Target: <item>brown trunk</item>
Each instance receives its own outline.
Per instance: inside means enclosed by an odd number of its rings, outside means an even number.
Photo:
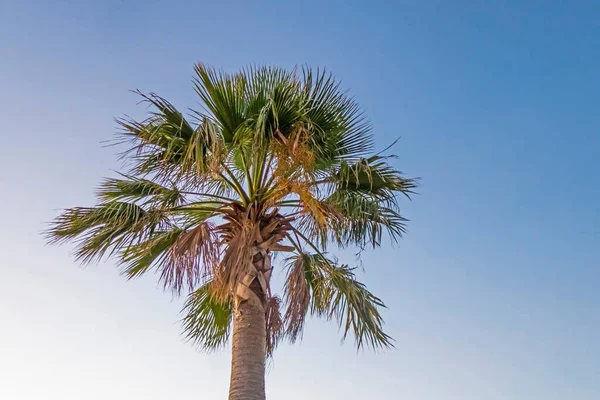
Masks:
[[[265,368],[266,334],[265,308],[257,296],[252,296],[247,300],[238,302],[235,310],[232,343],[232,362],[230,383],[229,400],[265,400]]]
[[[240,235],[254,235],[251,251],[246,262],[246,268],[240,270],[246,274],[232,287],[234,300],[234,315],[232,345],[232,361],[229,396],[229,400],[265,400],[265,362],[267,347],[266,304],[270,300],[271,252],[288,250],[287,246],[282,246],[277,243],[283,238],[290,221],[283,220],[281,216],[273,214],[268,216],[257,222],[258,212],[255,206],[249,210],[244,210],[241,217],[233,220],[243,219],[244,215],[250,220],[252,229],[236,233]],[[245,226],[238,222],[236,226]],[[232,227],[232,233],[237,229]],[[234,271],[236,266],[230,266]],[[271,346],[274,340],[269,340]],[[233,240],[234,236],[228,240]]]

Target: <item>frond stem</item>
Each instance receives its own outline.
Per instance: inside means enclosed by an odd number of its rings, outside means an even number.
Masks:
[[[307,237],[294,227],[292,227],[292,231],[299,236],[312,248],[321,256],[325,259],[326,259],[325,255],[322,252],[317,246],[313,244],[311,240],[307,238]]]
[[[221,173],[218,174],[240,195],[246,205],[251,202],[247,194],[235,176],[231,171],[224,163],[220,163],[224,171],[228,174],[231,179],[231,181]]]
[[[222,196],[220,196],[208,193],[201,193],[185,191],[180,191],[179,193],[188,195],[192,195],[206,197],[214,198],[226,201],[230,203],[233,203],[237,201],[237,200]]]

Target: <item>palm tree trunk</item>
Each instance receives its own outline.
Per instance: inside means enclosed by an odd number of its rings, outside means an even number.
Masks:
[[[229,400],[265,400],[265,368],[266,334],[265,309],[257,296],[251,296],[248,300],[236,302],[234,320],[232,343],[232,362],[230,383]]]

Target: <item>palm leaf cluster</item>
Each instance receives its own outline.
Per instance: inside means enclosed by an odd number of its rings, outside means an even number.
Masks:
[[[155,270],[166,289],[188,293],[183,322],[187,336],[208,350],[223,346],[229,337],[237,287],[248,275],[247,262],[254,263],[262,282],[254,291],[261,294],[266,313],[269,355],[282,339],[293,341],[300,337],[308,314],[338,321],[345,337],[353,333],[358,346],[390,346],[391,338],[383,331],[380,311],[384,304],[356,280],[353,269],[328,256],[327,246],[379,246],[385,233],[395,241],[404,233],[406,220],[399,213],[398,194],[409,196],[417,186],[388,163],[388,158],[373,154],[373,140],[368,122],[355,102],[343,92],[330,74],[305,68],[301,72],[268,67],[252,67],[230,75],[201,64],[196,66],[195,88],[204,108],[185,115],[156,94],[139,94],[152,110],[146,120],[119,119],[120,131],[117,142],[128,147],[122,154],[126,167],[121,176],[104,180],[98,188],[96,207],[67,209],[55,219],[47,234],[52,242],[74,241],[76,258],[85,263],[115,256],[123,274],[130,279]],[[271,289],[271,253],[286,252],[286,279],[280,297]]]

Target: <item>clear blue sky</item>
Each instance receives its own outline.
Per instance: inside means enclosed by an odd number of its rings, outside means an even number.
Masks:
[[[421,194],[404,206],[411,230],[399,246],[366,253],[364,281],[387,302],[386,326],[397,341],[395,351],[357,354],[350,341],[341,347],[335,326],[312,321],[301,345],[281,347],[268,371],[269,399],[544,400],[595,400],[600,398],[600,110],[600,2],[494,1],[279,2],[48,1],[4,0],[0,1],[0,177],[1,187],[0,262],[0,399],[225,399],[229,372],[229,353],[204,355],[182,341],[178,321],[180,302],[159,291],[152,277],[126,283],[109,263],[81,271],[72,261],[68,247],[46,248],[39,233],[61,207],[91,204],[96,183],[119,165],[111,149],[101,148],[100,142],[113,137],[115,116],[143,113],[130,89],[157,92],[184,109],[198,104],[191,83],[193,62],[202,61],[231,71],[251,63],[325,65],[341,79],[371,117],[380,149],[399,137],[397,165],[409,175],[422,177]]]

